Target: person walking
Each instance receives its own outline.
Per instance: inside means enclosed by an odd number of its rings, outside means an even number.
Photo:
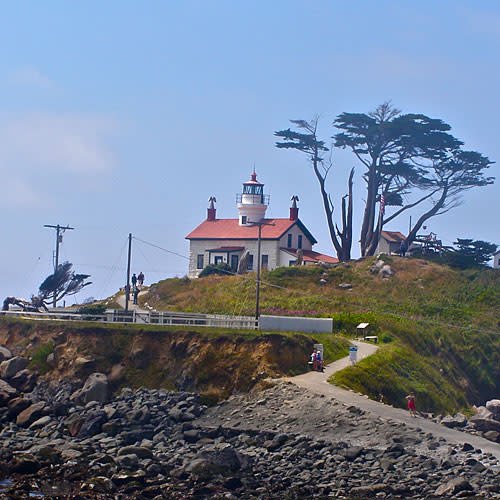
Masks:
[[[400,247],[400,253],[401,257],[405,257],[405,256],[407,249],[406,242],[405,240],[401,240]]]
[[[134,288],[136,287],[137,281],[137,277],[135,273],[132,276],[131,281],[133,289]]]
[[[138,299],[139,289],[136,287],[134,287],[133,294],[133,304],[136,305],[138,304]]]
[[[137,279],[138,285],[142,287],[144,282],[144,277],[145,279],[143,272],[141,271],[137,277]]]
[[[408,403],[408,408],[409,412],[412,417],[417,417],[416,412],[415,398],[415,394],[416,393],[412,392],[410,394],[406,396],[406,399]]]

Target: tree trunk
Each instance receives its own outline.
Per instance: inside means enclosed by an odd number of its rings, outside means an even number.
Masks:
[[[378,187],[376,180],[377,179],[376,168],[376,160],[373,160],[368,173],[367,199],[366,201],[360,237],[361,256],[366,256],[366,252],[373,236],[374,217],[375,213],[376,199],[376,195]]]
[[[448,193],[448,186],[444,187],[440,198],[433,207],[421,216],[416,223],[408,235],[406,239],[406,248],[408,249],[411,244],[415,239],[418,232],[424,223],[430,218],[436,215],[440,209],[444,206]]]
[[[333,211],[329,200],[328,195],[325,189],[325,178],[321,174],[318,168],[317,159],[313,157],[313,168],[316,176],[320,185],[320,189],[321,193],[328,226],[331,239],[337,253],[337,256],[340,261],[345,261],[343,249],[336,236],[335,232],[335,228],[333,220]]]

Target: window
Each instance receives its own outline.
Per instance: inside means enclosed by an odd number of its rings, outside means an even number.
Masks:
[[[241,217],[241,222],[242,224],[246,224],[247,222],[247,216],[243,215]]]
[[[298,235],[298,243],[297,248],[301,249],[302,247],[302,237],[303,239],[302,235]]]
[[[290,260],[289,263],[289,267],[295,266],[296,262],[295,260]]]
[[[292,234],[288,234],[287,239],[288,237],[287,243],[287,247],[290,248],[292,247]]]
[[[215,256],[215,260],[214,261],[215,265],[217,265],[223,262],[223,257],[221,256]]]
[[[263,254],[262,257],[262,264],[261,262],[262,267],[267,269],[268,265],[268,256],[267,254]]]
[[[202,254],[198,254],[197,257],[197,269],[203,269],[204,265],[204,255]]]
[[[253,255],[251,254],[249,254],[247,269],[250,270],[254,269],[253,268]]]

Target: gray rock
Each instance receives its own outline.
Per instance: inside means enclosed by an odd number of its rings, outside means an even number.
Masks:
[[[473,424],[475,428],[483,432],[492,431],[500,432],[500,421],[496,420],[492,418],[484,418],[478,415],[474,415],[474,416],[470,418],[470,422]]]
[[[464,427],[467,423],[467,419],[464,414],[458,413],[454,416],[446,416],[442,419],[440,423],[445,426],[451,428],[455,428]]]
[[[77,397],[75,399],[81,400],[85,404],[93,401],[97,401],[103,403],[108,400],[109,392],[109,384],[106,375],[101,373],[92,373],[87,379],[82,389],[78,393]]]
[[[40,418],[42,414],[46,407],[45,402],[42,401],[31,405],[20,413],[17,417],[16,422],[18,426],[24,427],[28,427],[32,423]]]
[[[491,441],[495,442],[500,443],[500,432],[491,430],[493,431],[487,431],[483,434],[485,438]]]
[[[337,287],[344,289],[352,289],[352,285],[347,283],[341,283],[337,285],[339,286]]]
[[[8,379],[13,377],[20,371],[24,369],[28,366],[28,360],[19,356],[15,356],[0,363],[0,374],[2,378]]]
[[[395,272],[390,265],[386,264],[387,265],[383,265],[378,274],[382,277],[392,277],[395,273]]]
[[[101,431],[102,424],[106,422],[107,419],[105,411],[94,411],[89,414],[83,423],[78,433],[78,437],[86,437],[93,436],[100,433]]]
[[[493,418],[497,420],[500,420],[500,400],[498,399],[494,399],[489,401],[485,404],[487,410],[491,412]]]
[[[140,458],[144,459],[153,457],[152,451],[150,449],[140,446],[128,446],[118,449],[118,456],[124,455],[128,455],[133,454]]]
[[[127,455],[122,455],[118,456],[116,460],[120,466],[129,469],[135,469],[138,464],[138,459],[137,455],[133,454],[125,454]]]
[[[25,399],[22,397],[17,397],[9,401],[8,406],[8,413],[11,418],[17,417],[20,413],[31,405],[30,401]]]
[[[358,446],[354,447],[349,447],[343,450],[342,450],[341,454],[348,460],[353,460],[355,459],[362,454],[363,450],[363,448]]]
[[[474,491],[471,485],[468,481],[461,477],[457,477],[452,479],[446,483],[441,485],[435,490],[434,495],[441,496],[445,495],[450,496],[463,491]]]
[[[5,360],[12,358],[12,354],[10,350],[7,348],[3,346],[0,346],[0,362],[2,362]]]
[[[183,432],[183,436],[185,441],[189,443],[193,443],[197,442],[200,438],[200,434],[199,430],[195,429],[190,429],[192,430],[187,430]]]
[[[0,392],[2,392],[6,394],[9,398],[13,397],[17,394],[17,390],[8,383],[5,381],[0,379]]]
[[[29,427],[31,429],[35,429],[45,427],[45,425],[46,425],[51,422],[51,417],[49,416],[44,416],[40,418],[32,423]]]

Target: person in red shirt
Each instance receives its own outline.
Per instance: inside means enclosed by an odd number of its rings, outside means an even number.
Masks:
[[[415,398],[415,394],[416,393],[412,392],[410,394],[406,396],[406,399],[408,403],[408,409],[412,417],[416,417],[416,411]]]

